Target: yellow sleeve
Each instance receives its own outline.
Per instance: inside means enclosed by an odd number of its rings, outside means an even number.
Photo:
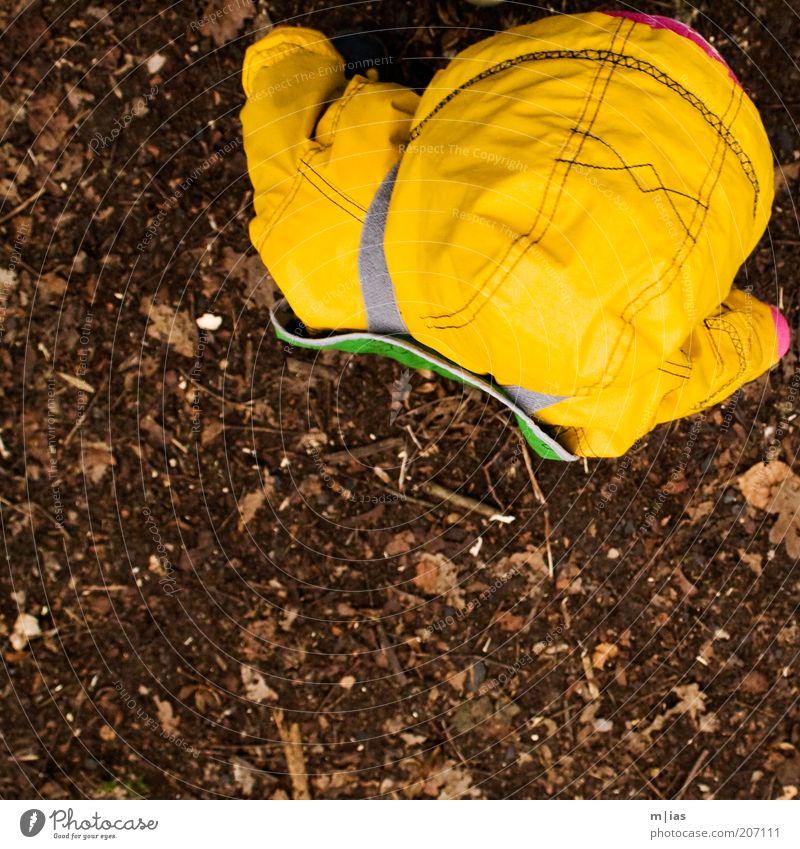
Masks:
[[[298,172],[299,162],[308,149],[316,147],[313,136],[317,124],[329,105],[340,96],[345,87],[344,60],[324,35],[311,29],[280,26],[246,50],[241,81],[248,101],[241,112],[244,145],[251,179],[255,189],[254,204],[257,216],[280,214],[280,200],[286,197]]]
[[[772,309],[751,294],[733,288],[720,306],[698,324],[677,350],[664,352],[651,369],[626,382],[618,381],[590,395],[567,399],[536,414],[555,427],[559,440],[572,452],[582,456],[601,457],[620,457],[640,438],[658,424],[696,413],[727,398],[746,383],[758,377],[776,363],[785,351],[786,339],[782,350]],[[634,344],[632,356],[637,356]]]
[[[679,365],[673,369],[682,377],[679,387],[663,396],[654,423],[664,422],[697,412],[725,399],[746,383],[758,377],[778,362],[781,354],[772,309],[749,293],[734,288],[718,309],[698,325],[672,360]]]
[[[247,50],[242,80],[248,99],[241,116],[249,174],[254,187],[255,216],[250,223],[250,238],[295,313],[309,330],[366,329],[366,318],[358,275],[358,252],[365,214],[380,184],[400,158],[419,97],[404,86],[376,81],[374,71],[345,80],[345,60],[322,34],[308,29],[280,28]]]

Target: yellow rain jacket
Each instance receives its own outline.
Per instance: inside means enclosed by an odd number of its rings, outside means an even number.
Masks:
[[[251,239],[292,308],[277,318],[282,338],[326,339],[380,337],[402,340],[432,353],[443,374],[476,376],[529,416],[546,456],[619,456],[655,425],[712,406],[775,364],[788,346],[788,331],[781,315],[731,283],[766,227],[773,196],[771,150],[757,110],[727,66],[699,36],[679,24],[648,16],[594,13],[548,18],[495,35],[461,52],[421,94],[359,74],[347,81],[343,59],[321,32],[279,27],[248,49],[244,64],[244,143],[255,192]],[[302,330],[287,331],[287,316]]]

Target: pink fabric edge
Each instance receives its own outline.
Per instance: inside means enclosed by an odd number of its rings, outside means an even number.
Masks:
[[[775,307],[771,307],[771,312],[776,332],[778,344],[778,355],[779,359],[783,357],[789,349],[791,340],[791,334],[789,326],[783,314]]]
[[[687,38],[700,47],[708,55],[723,65],[727,70],[731,78],[737,85],[741,85],[738,79],[718,51],[697,32],[680,21],[664,16],[618,10],[604,11],[607,16],[626,18],[649,26],[654,29],[665,29]]]

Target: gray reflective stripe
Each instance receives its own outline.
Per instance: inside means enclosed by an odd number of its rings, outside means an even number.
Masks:
[[[399,167],[399,163],[390,170],[377,191],[367,211],[360,241],[358,267],[361,291],[366,313],[368,332],[381,335],[410,335],[402,317],[389,271],[384,249],[384,239],[390,201]],[[503,389],[518,407],[530,414],[555,404],[567,397],[535,392],[516,385],[503,385]]]
[[[569,396],[561,396],[535,392],[516,385],[511,385],[507,384],[502,387],[517,405],[529,414],[555,404],[563,400]]]
[[[361,236],[358,260],[358,272],[369,332],[380,334],[404,334],[408,332],[400,312],[387,264],[384,249],[384,236],[392,190],[400,163],[390,170],[377,191],[367,211]]]

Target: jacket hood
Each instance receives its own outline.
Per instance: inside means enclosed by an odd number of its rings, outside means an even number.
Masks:
[[[695,39],[630,18],[594,13],[549,18],[490,37],[457,55],[431,82],[418,104],[392,193],[384,238],[386,260],[404,323],[413,337],[474,372],[493,374],[501,384],[535,385],[542,391],[572,396],[590,393],[616,379],[634,379],[652,362],[649,353],[675,349],[701,319],[725,298],[736,272],[766,227],[773,194],[771,151],[756,108],[724,63]]]

